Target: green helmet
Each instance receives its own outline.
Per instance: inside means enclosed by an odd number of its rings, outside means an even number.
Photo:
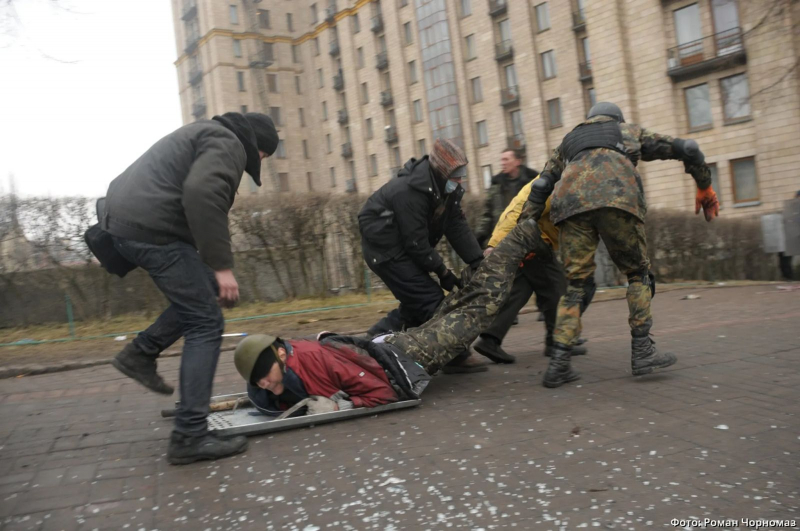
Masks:
[[[239,373],[246,381],[250,382],[252,372],[261,353],[272,345],[278,339],[274,336],[260,334],[245,337],[237,346],[234,355],[234,363],[236,368]]]

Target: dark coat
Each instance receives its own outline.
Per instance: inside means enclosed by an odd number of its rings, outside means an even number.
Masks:
[[[196,247],[205,263],[216,271],[233,268],[233,260],[228,223],[228,213],[232,205],[243,173],[246,169],[257,173],[261,162],[249,160],[248,153],[259,155],[252,136],[252,145],[245,146],[232,130],[216,120],[203,120],[181,127],[157,142],[110,184],[106,198],[104,219],[100,221],[103,229],[118,237],[159,245],[183,241]],[[250,143],[247,136],[239,135],[245,142]]]
[[[492,179],[490,188],[486,192],[486,198],[483,209],[476,228],[476,237],[482,246],[488,241],[503,212],[520,190],[537,177],[538,172],[526,166],[519,166],[520,174],[516,179],[512,179],[507,173],[496,174]]]
[[[445,267],[441,257],[434,248],[444,235],[464,262],[471,263],[482,258],[482,252],[467,222],[461,207],[464,190],[460,185],[452,194],[442,195],[431,171],[427,155],[420,160],[414,159],[409,160],[394,179],[385,184],[368,199],[358,216],[364,257],[368,263],[377,264],[391,260],[405,251],[419,267],[428,272],[441,272]]]

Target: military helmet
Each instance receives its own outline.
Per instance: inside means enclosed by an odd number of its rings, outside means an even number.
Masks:
[[[261,354],[276,342],[277,337],[263,334],[259,334],[249,336],[242,340],[236,347],[234,357],[234,363],[237,370],[242,377],[247,381],[252,382],[252,374]]]
[[[596,116],[608,116],[613,118],[623,124],[625,121],[622,111],[616,104],[608,102],[599,102],[592,106],[586,118],[592,118]]]

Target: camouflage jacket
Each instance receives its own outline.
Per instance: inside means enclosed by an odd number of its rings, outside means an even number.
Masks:
[[[511,179],[506,173],[501,173],[493,177],[490,188],[486,191],[486,200],[475,230],[476,237],[482,247],[486,244],[505,209],[517,195],[519,191],[539,175],[536,170],[523,166],[519,166],[519,176],[515,179]]]
[[[620,127],[624,149],[628,156],[611,149],[599,148],[582,151],[568,163],[562,158],[562,146],[556,147],[541,175],[550,174],[555,186],[552,199],[551,220],[557,224],[577,214],[605,207],[615,208],[628,212],[643,221],[647,210],[645,196],[641,178],[636,168],[638,161],[681,159],[673,148],[674,137],[655,133],[635,124],[621,123]],[[706,166],[695,168],[686,165],[686,170],[692,174],[700,188],[706,188],[711,182]],[[604,115],[587,120],[584,124],[612,120]]]

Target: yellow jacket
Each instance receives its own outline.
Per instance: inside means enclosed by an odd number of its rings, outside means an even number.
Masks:
[[[502,240],[515,226],[530,193],[534,179],[520,190],[518,194],[510,203],[501,215],[487,246],[492,247],[496,247]],[[550,219],[551,198],[548,198],[543,214],[538,223],[540,229],[542,234],[542,239],[551,246],[554,250],[558,250],[559,231]]]

